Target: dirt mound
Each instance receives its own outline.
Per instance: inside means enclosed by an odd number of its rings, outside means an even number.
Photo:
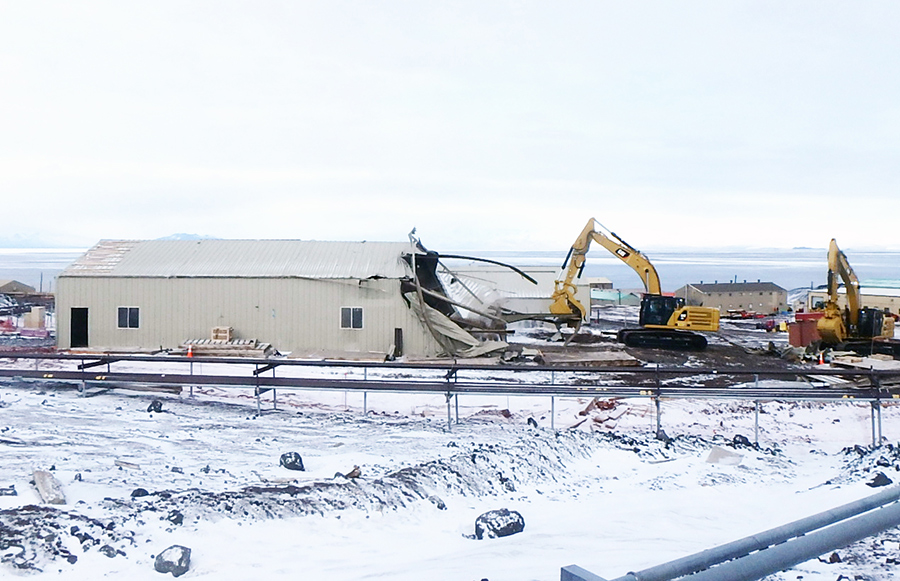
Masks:
[[[889,443],[877,448],[871,448],[858,445],[844,448],[841,453],[844,461],[844,466],[839,476],[828,483],[839,484],[866,480],[874,482],[876,487],[887,483],[884,478],[894,482],[900,481],[900,444],[895,445]]]
[[[108,557],[125,556],[127,549],[134,545],[133,532],[119,529],[113,520],[104,522],[81,515],[42,506],[28,505],[20,508],[0,511],[0,562],[15,569],[40,572],[59,557],[71,563],[77,562],[78,555],[93,550],[101,552]]]

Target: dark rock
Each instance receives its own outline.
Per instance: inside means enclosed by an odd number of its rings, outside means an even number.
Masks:
[[[97,550],[102,554],[109,558],[113,558],[117,555],[117,551],[109,545],[103,545]]]
[[[204,466],[206,467],[200,469],[200,472],[207,474],[210,473],[211,469],[209,465]]]
[[[829,556],[828,563],[832,564],[837,563],[841,563],[842,561],[841,557],[835,552],[834,552]]]
[[[883,473],[879,472],[875,477],[872,482],[865,483],[870,487],[880,487],[889,485],[894,482]]]
[[[289,452],[281,455],[280,460],[280,465],[288,469],[293,470],[305,471],[305,470],[301,456],[295,452]]]
[[[867,449],[859,445],[856,445],[852,447],[845,447],[842,451],[845,455],[849,455],[855,453],[861,457],[866,456],[869,452]]]
[[[10,485],[9,487],[0,488],[0,496],[17,496],[17,492],[14,485]]]
[[[181,525],[183,522],[183,514],[177,510],[173,510],[168,513],[166,520],[176,525]]]
[[[538,426],[537,422],[533,417],[529,417],[527,420],[527,424],[533,427],[537,428]]]
[[[746,437],[740,434],[734,436],[732,443],[733,447],[738,448],[738,447],[745,448],[755,448],[754,444]]]
[[[131,497],[134,498],[144,497],[149,495],[149,492],[145,489],[141,488],[137,488],[131,493]]]
[[[154,564],[154,568],[157,572],[164,573],[172,573],[174,577],[179,577],[188,571],[190,564],[191,549],[180,545],[172,545],[166,549],[156,557]]]
[[[427,497],[427,500],[433,504],[440,510],[446,510],[447,508],[443,500],[439,497],[432,495]]]
[[[499,509],[486,512],[478,517],[475,522],[475,537],[478,539],[504,537],[524,531],[524,519],[519,512],[506,509]]]
[[[163,411],[162,404],[161,400],[153,400],[147,408],[147,412],[152,413],[160,413]]]
[[[171,472],[175,473],[182,474],[184,473],[182,468],[173,466],[171,469]]]

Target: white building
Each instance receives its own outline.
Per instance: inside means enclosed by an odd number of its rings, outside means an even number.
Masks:
[[[59,275],[57,290],[58,338],[59,348],[88,348],[98,350],[133,350],[176,349],[188,340],[209,338],[213,327],[233,327],[234,337],[268,342],[282,353],[303,356],[385,357],[398,355],[433,356],[450,352],[455,355],[483,353],[483,344],[464,333],[450,341],[442,332],[446,317],[437,311],[451,308],[417,291],[412,265],[417,260],[420,271],[435,270],[424,251],[410,243],[376,242],[334,242],[287,240],[180,240],[124,241],[105,240],[95,245]],[[430,325],[423,324],[418,297],[439,308],[427,308]]]

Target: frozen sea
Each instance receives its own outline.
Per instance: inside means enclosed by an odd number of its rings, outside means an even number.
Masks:
[[[771,281],[788,290],[825,285],[827,273],[827,249],[804,248],[784,249],[761,248],[757,249],[697,249],[673,251],[644,251],[657,269],[665,291],[673,291],[688,283],[740,282]],[[844,250],[849,262],[864,286],[900,286],[900,251],[864,251]],[[614,288],[631,289],[641,287],[641,282],[632,269],[601,248],[593,248],[587,257],[583,277],[604,277],[611,280]],[[563,252],[484,252],[470,255],[486,258],[519,266],[560,266],[567,255]]]
[[[826,283],[827,249],[821,248],[767,249],[731,249],[696,249],[673,251],[645,251],[659,272],[664,290],[673,291],[688,283],[761,281],[772,282],[786,289],[817,287]],[[55,277],[82,253],[84,249],[0,249],[0,280],[13,279],[49,291],[55,290]],[[845,249],[851,265],[864,286],[885,286],[900,287],[900,250],[877,251]],[[629,267],[600,248],[594,248],[588,256],[583,277],[606,277],[612,281],[614,288],[631,289],[640,287],[640,281]],[[456,253],[499,261],[520,267],[536,266],[560,268],[565,257],[565,250],[557,251],[470,251]]]

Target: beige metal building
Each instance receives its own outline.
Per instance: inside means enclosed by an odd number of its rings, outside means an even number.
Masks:
[[[718,308],[722,314],[732,311],[745,311],[766,314],[770,314],[786,310],[787,306],[787,291],[781,287],[771,282],[750,282],[740,282],[688,284],[674,292],[676,297],[684,297],[687,305]]]
[[[900,313],[900,289],[891,287],[860,286],[860,297],[861,307],[875,308],[882,310],[886,309],[895,314]],[[811,311],[824,304],[827,300],[827,289],[817,289],[808,291],[806,308]],[[838,290],[838,304],[841,309],[847,307],[846,292],[842,285]]]
[[[256,339],[294,356],[320,355],[383,356],[393,354],[432,356],[443,350],[401,294],[401,281],[410,279],[413,270],[403,256],[421,253],[410,243],[376,242],[334,242],[287,240],[191,240],[105,241],[95,245],[59,275],[57,290],[58,342],[60,348],[127,349],[173,349],[192,339],[209,338],[213,327],[233,327],[235,338]]]

